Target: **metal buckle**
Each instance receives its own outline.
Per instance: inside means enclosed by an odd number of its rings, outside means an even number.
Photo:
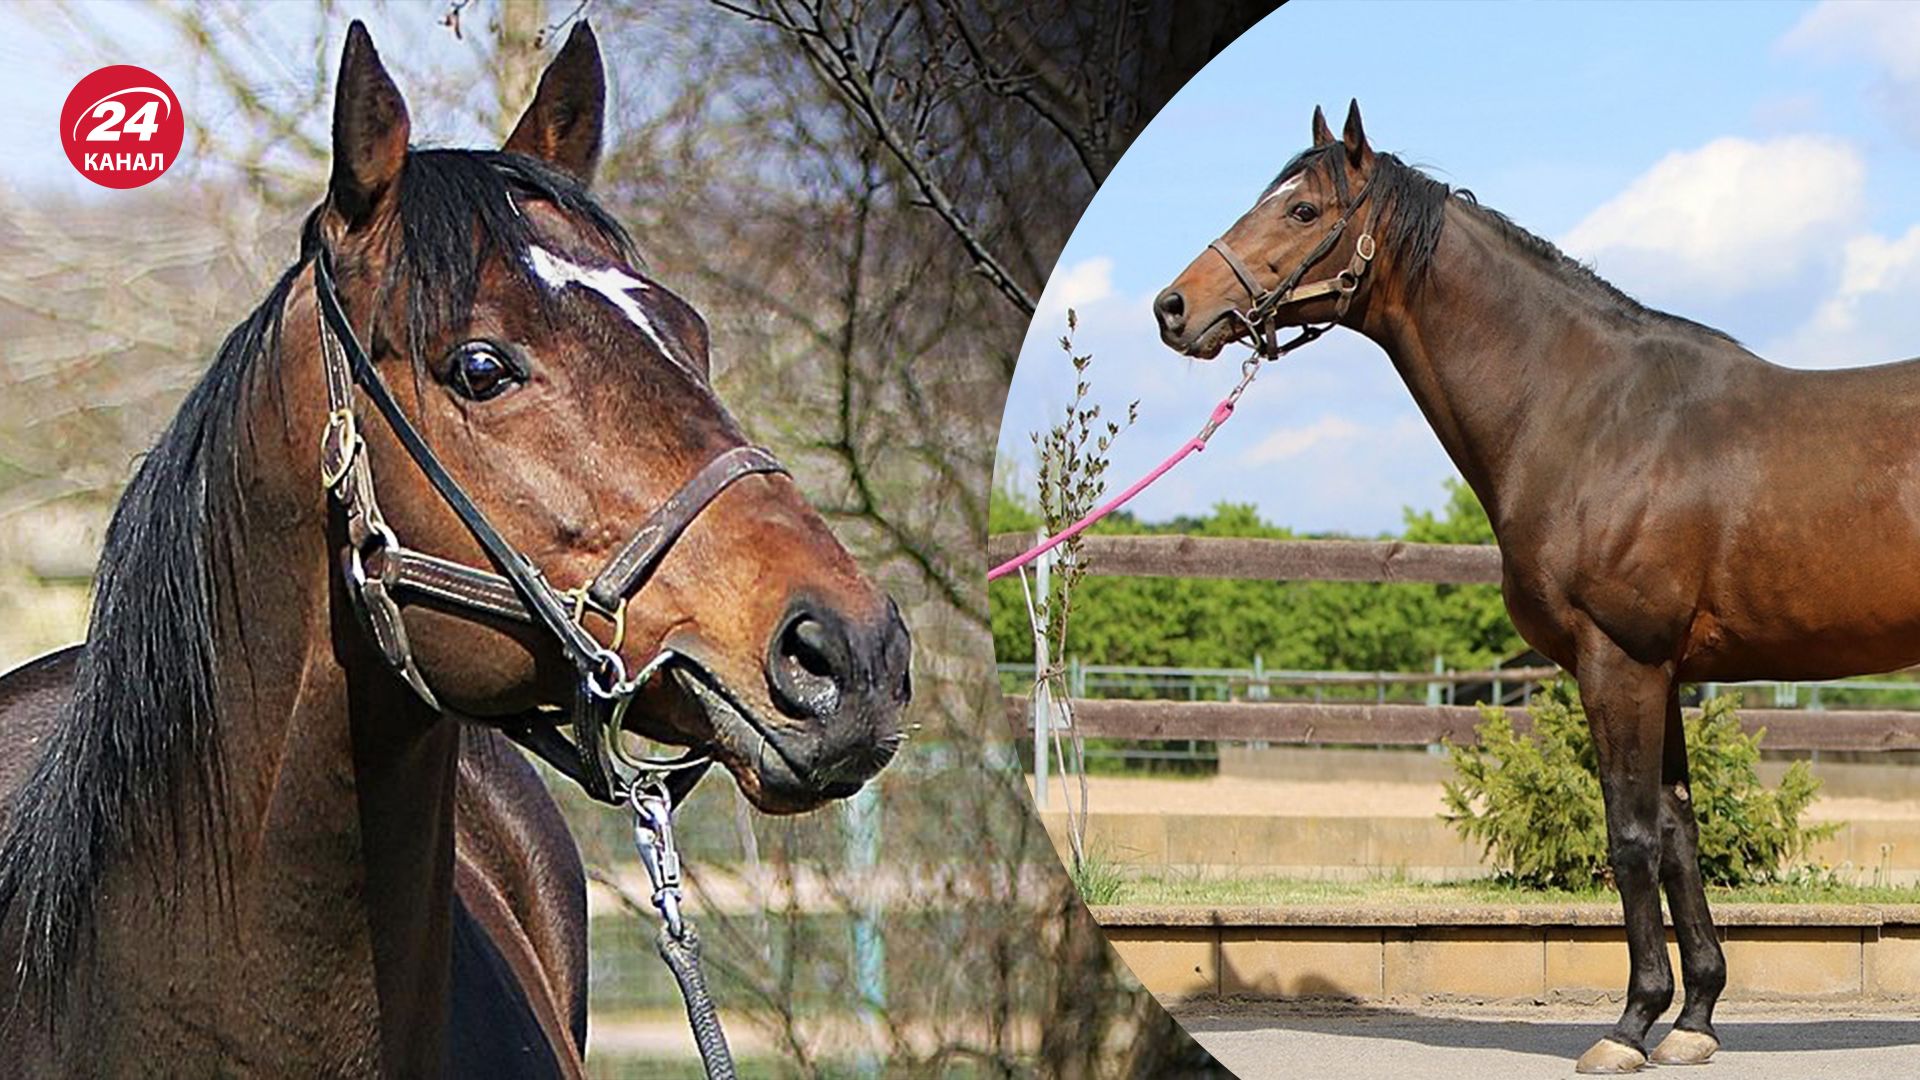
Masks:
[[[1369,262],[1373,259],[1376,252],[1376,244],[1372,234],[1368,232],[1361,234],[1356,243],[1355,254],[1364,262]]]
[[[617,652],[622,646],[626,629],[626,603],[622,602],[610,613],[591,600],[588,587],[582,586],[559,591],[559,595],[572,602],[572,621],[584,629],[583,617],[586,611],[590,609],[614,622],[614,631],[611,643],[605,647],[608,652]]]
[[[355,457],[364,443],[357,429],[357,420],[351,408],[342,408],[331,411],[320,440],[322,484],[324,490],[332,491],[343,481],[351,470]],[[338,445],[337,466],[329,469],[330,450]]]

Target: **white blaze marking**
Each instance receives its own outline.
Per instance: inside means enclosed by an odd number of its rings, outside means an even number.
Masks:
[[[596,292],[612,304],[631,322],[644,332],[664,357],[691,373],[691,368],[672,349],[650,320],[633,293],[648,290],[650,285],[618,267],[589,267],[574,263],[537,246],[529,246],[529,263],[535,274],[551,289],[558,291],[569,285],[578,285]]]
[[[1296,175],[1267,195],[1260,199],[1255,208],[1257,208],[1276,198],[1289,194],[1299,187],[1306,177],[1304,172]]]

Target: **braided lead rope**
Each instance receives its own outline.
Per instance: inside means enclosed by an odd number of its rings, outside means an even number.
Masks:
[[[655,938],[655,947],[673,974],[681,993],[689,1022],[708,1080],[735,1080],[736,1074],[728,1045],[705,980],[700,961],[701,944],[696,929],[683,917],[680,863],[672,832],[672,794],[662,780],[635,782],[626,793],[633,815],[633,831],[636,848],[653,888],[651,900],[663,922]]]
[[[684,1001],[689,1022],[708,1080],[735,1080],[736,1072],[727,1041],[708,991],[700,961],[700,939],[693,926],[683,922],[681,935],[677,937],[663,924],[655,938],[656,948],[674,976]]]

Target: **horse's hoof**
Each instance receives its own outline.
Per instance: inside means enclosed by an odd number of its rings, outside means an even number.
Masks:
[[[1616,1041],[1602,1038],[1577,1060],[1576,1072],[1580,1074],[1620,1074],[1636,1072],[1647,1063],[1647,1056],[1639,1050]]]
[[[1717,1039],[1706,1033],[1674,1028],[1652,1053],[1650,1060],[1658,1065],[1696,1065],[1706,1063],[1719,1048]]]

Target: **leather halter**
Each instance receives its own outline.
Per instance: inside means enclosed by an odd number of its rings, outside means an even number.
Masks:
[[[350,546],[342,557],[349,595],[386,663],[431,709],[448,714],[420,672],[408,642],[398,597],[413,595],[479,616],[545,627],[574,666],[579,677],[570,715],[572,741],[558,731],[558,714],[543,709],[508,725],[505,732],[605,803],[625,802],[633,785],[667,778],[689,788],[709,762],[696,752],[672,761],[634,760],[619,747],[620,724],[629,704],[655,673],[680,657],[665,648],[630,676],[617,650],[624,631],[624,607],[687,527],[725,488],[750,475],[788,473],[771,453],[756,446],[735,446],[710,460],[652,513],[600,572],[584,586],[560,590],[497,530],[453,478],[399,407],[344,313],[332,275],[329,254],[322,246],[312,260],[330,415],[321,440],[321,482],[344,512]],[[356,419],[354,386],[361,389],[420,470],[500,570],[496,573],[406,548],[389,528],[377,504],[369,459]],[[604,646],[580,622],[588,609],[614,621],[614,644]]]
[[[1241,322],[1261,358],[1276,359],[1314,340],[1344,320],[1377,250],[1372,230],[1378,219],[1378,205],[1370,215],[1365,229],[1358,237],[1348,266],[1331,277],[1303,285],[1300,279],[1334,249],[1355,214],[1367,200],[1374,181],[1370,177],[1321,241],[1292,272],[1271,290],[1261,288],[1253,273],[1222,236],[1208,246],[1224,260],[1252,301],[1247,311],[1232,307],[1224,317]],[[1323,324],[1303,326],[1299,335],[1282,345],[1277,339],[1276,317],[1280,308],[1329,295],[1335,296],[1335,318]],[[1342,196],[1346,187],[1343,173],[1337,175]]]

